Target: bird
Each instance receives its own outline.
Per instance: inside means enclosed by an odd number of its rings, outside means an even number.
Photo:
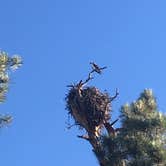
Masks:
[[[106,67],[100,67],[95,63],[94,62],[90,62],[90,63],[92,66],[93,71],[92,72],[94,71],[98,73],[99,74],[101,74],[103,69],[108,68]]]

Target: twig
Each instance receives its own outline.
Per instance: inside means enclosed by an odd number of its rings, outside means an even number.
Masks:
[[[120,118],[117,119],[110,124],[112,127],[119,119]]]
[[[77,125],[74,124],[69,126],[68,125],[67,129],[71,129],[73,127]]]
[[[82,136],[78,135],[76,136],[79,138],[81,138],[86,140],[89,141],[90,139],[88,135],[80,135]]]
[[[110,97],[111,102],[112,101],[116,98],[117,98],[117,97],[119,94],[118,89],[116,87],[116,92],[114,96]]]
[[[94,78],[91,76],[91,71],[88,75],[88,77],[85,81],[85,82],[82,83],[82,86]]]
[[[65,128],[70,129],[75,126],[80,125],[76,123],[72,125],[70,125],[70,124],[66,122],[67,125],[69,125]]]
[[[73,88],[74,86],[72,83],[71,85],[67,85],[66,87],[70,87]]]

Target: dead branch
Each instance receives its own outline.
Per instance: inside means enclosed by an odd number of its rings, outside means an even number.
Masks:
[[[116,87],[116,92],[114,96],[110,97],[111,102],[112,101],[117,98],[117,97],[119,94],[119,92],[117,88]]]
[[[74,85],[75,84],[68,85],[66,86],[71,88],[78,87],[76,88],[80,89],[88,82],[94,78],[91,76],[91,71],[88,75],[88,78],[83,82],[81,79],[78,84]]]
[[[120,118],[117,119],[110,124],[112,127],[119,119]]]
[[[111,123],[111,124],[108,122],[104,123],[104,125],[109,135],[111,135],[115,136],[117,130],[113,128],[113,125],[120,119],[116,119],[116,120]]]
[[[76,136],[79,138],[81,138],[86,140],[89,141],[90,139],[88,135],[80,135],[82,136],[78,135]]]
[[[73,88],[76,86],[73,84],[69,84],[71,85],[67,85],[66,87]]]
[[[82,86],[86,84],[88,82],[94,78],[91,76],[91,71],[88,75],[88,77],[85,81],[85,82],[82,83]]]
[[[74,125],[69,125],[67,128],[67,129],[71,129],[73,127],[77,125],[78,124],[72,124]]]

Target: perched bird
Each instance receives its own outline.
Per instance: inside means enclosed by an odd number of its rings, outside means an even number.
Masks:
[[[106,67],[102,67],[102,68],[98,66],[98,65],[93,62],[90,62],[90,63],[92,66],[93,71],[92,72],[94,71],[98,73],[99,74],[101,74],[103,69],[108,68]]]

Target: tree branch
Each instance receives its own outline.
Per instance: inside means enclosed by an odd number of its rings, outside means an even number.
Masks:
[[[81,138],[86,140],[89,141],[90,139],[88,135],[80,135],[82,136],[78,135],[76,136],[79,138]]]
[[[111,102],[112,101],[117,98],[117,97],[119,94],[119,92],[117,88],[116,87],[116,92],[114,96],[110,97]]]
[[[120,118],[117,119],[110,124],[112,127],[119,119]]]

